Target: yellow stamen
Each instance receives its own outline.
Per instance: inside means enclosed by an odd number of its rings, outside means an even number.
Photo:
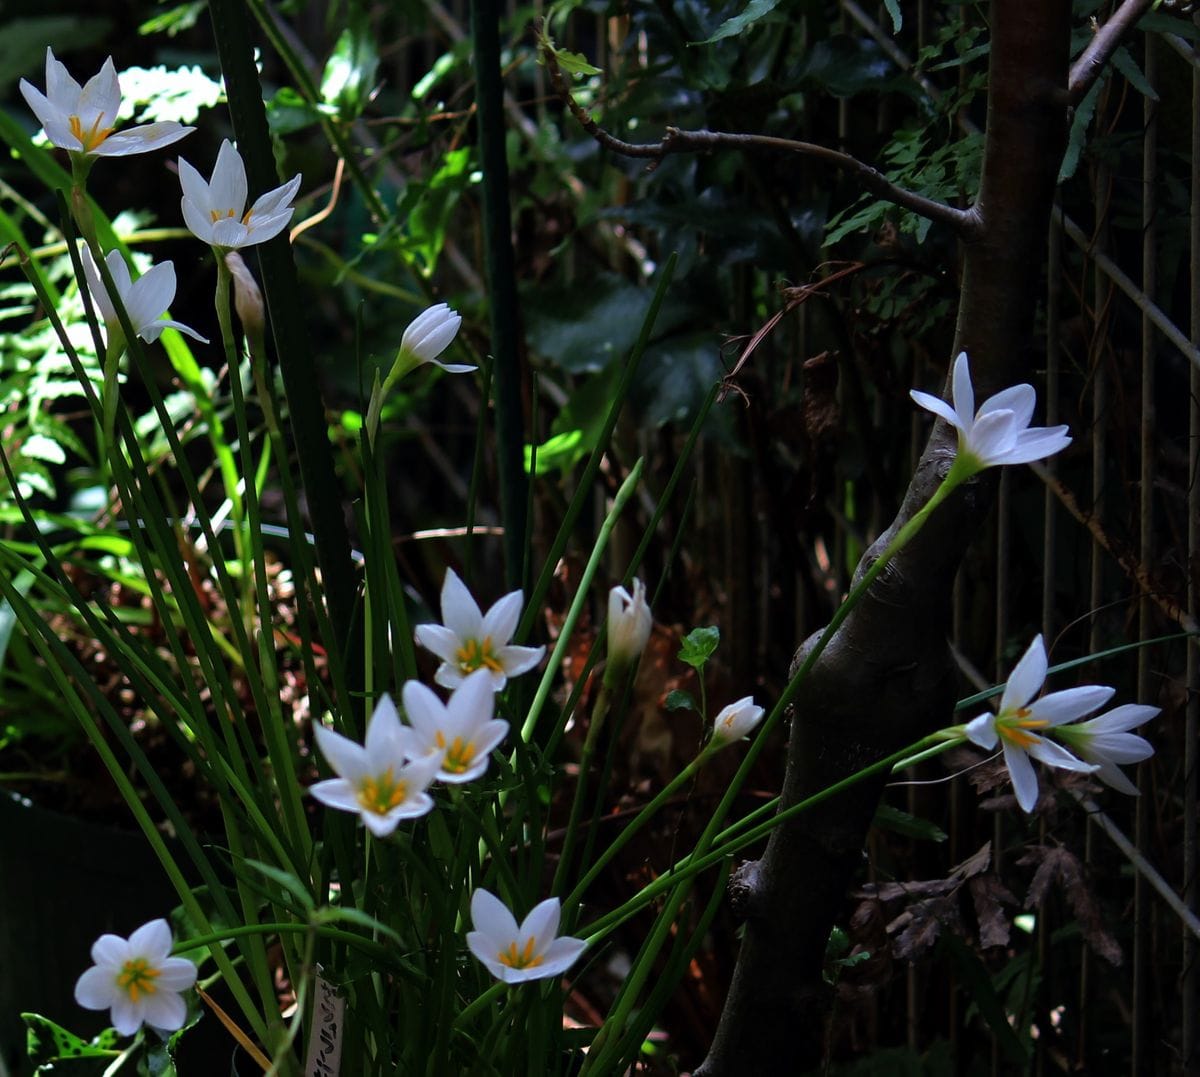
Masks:
[[[503,666],[493,653],[492,637],[488,636],[481,641],[472,638],[466,640],[458,650],[455,655],[460,671],[465,674],[473,672],[481,668],[486,668],[494,672],[503,672]]]
[[[456,737],[448,749],[442,763],[442,769],[450,773],[462,773],[471,768],[476,753],[473,741],[465,741],[461,737]]]
[[[235,217],[235,211],[231,208],[222,211],[214,210],[210,210],[210,219],[214,223],[222,219],[229,219]]]
[[[90,153],[100,146],[115,129],[111,127],[101,128],[100,124],[105,115],[101,113],[96,118],[90,128],[85,132],[82,127],[82,120],[76,115],[69,116],[68,123],[71,133],[81,142],[83,153]]]
[[[137,1003],[140,994],[151,995],[157,991],[154,981],[160,974],[160,969],[150,967],[145,958],[136,958],[125,962],[116,980],[118,987],[127,992],[131,1001]]]
[[[1026,707],[1016,709],[1011,718],[1001,719],[997,724],[998,730],[1005,739],[1022,749],[1026,750],[1040,739],[1026,731],[1032,729],[1042,729],[1048,727],[1050,723],[1045,719],[1032,718],[1030,709]]]
[[[536,946],[536,938],[531,936],[527,941],[521,952],[518,954],[516,942],[511,942],[507,948],[498,953],[497,960],[504,966],[518,970],[528,968],[536,967],[542,964],[544,958],[540,955],[534,955],[534,950]]]
[[[359,786],[357,799],[364,809],[380,815],[385,815],[391,810],[403,804],[407,798],[407,786],[405,782],[396,780],[391,766],[381,774],[364,778]]]

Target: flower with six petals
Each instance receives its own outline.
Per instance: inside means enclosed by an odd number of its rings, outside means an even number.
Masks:
[[[79,977],[74,992],[76,1002],[84,1008],[95,1010],[110,1009],[113,1027],[123,1035],[133,1035],[143,1023],[166,1034],[178,1030],[186,1021],[187,1007],[181,993],[192,987],[197,977],[197,967],[189,960],[171,957],[172,937],[170,926],[165,919],[156,919],[136,929],[128,939],[112,934],[103,934],[91,947],[92,966]]]
[[[1103,686],[1083,686],[1056,692],[1034,699],[1043,686],[1047,673],[1048,663],[1043,641],[1039,634],[1015,666],[1003,691],[998,712],[983,714],[966,724],[963,730],[967,738],[980,747],[991,750],[1000,742],[1018,803],[1025,812],[1031,812],[1038,800],[1038,782],[1030,757],[1052,767],[1088,773],[1098,770],[1097,766],[1077,758],[1060,745],[1042,735],[1043,731],[1062,726],[1098,709],[1112,697],[1114,689]]]
[[[560,976],[577,960],[587,946],[586,940],[556,935],[561,912],[559,898],[549,898],[538,904],[518,926],[512,912],[494,895],[481,887],[474,892],[471,902],[471,916],[474,929],[466,937],[468,948],[496,978],[508,984]]]
[[[401,691],[405,714],[416,737],[416,758],[434,754],[441,760],[436,779],[448,783],[470,782],[484,773],[491,752],[505,736],[509,728],[508,722],[493,717],[495,701],[490,671],[481,669],[469,674],[444,704],[430,688],[417,681],[407,681]]]
[[[181,157],[178,163],[183,195],[181,205],[185,223],[195,236],[211,246],[222,250],[237,249],[262,243],[274,237],[288,225],[294,213],[291,203],[302,181],[299,173],[287,183],[264,194],[256,200],[249,210],[245,210],[248,189],[244,163],[240,155],[227,139],[220,146],[210,182],[206,182],[197,170]]]
[[[50,142],[54,145],[84,157],[119,156],[148,152],[170,145],[195,129],[172,121],[162,121],[114,132],[122,96],[112,57],[106,60],[99,73],[90,78],[82,88],[55,57],[51,48],[46,49],[46,94],[41,92],[24,78],[19,82],[21,93],[43,127]]]
[[[159,262],[134,282],[120,252],[113,250],[106,255],[105,261],[122,304],[137,335],[147,342],[156,341],[164,328],[174,328],[204,343],[209,342],[194,330],[179,322],[161,317],[174,301],[176,286],[176,276],[172,261]],[[82,262],[89,291],[108,330],[110,341],[119,338],[121,330],[114,303],[110,299],[90,250],[85,246],[82,251]]]
[[[1033,428],[1029,426],[1036,401],[1036,391],[1028,384],[1013,386],[988,398],[976,412],[967,354],[962,351],[955,360],[952,383],[953,407],[939,398],[914,389],[909,392],[916,403],[943,419],[958,431],[958,450],[954,465],[959,481],[991,466],[1026,463],[1044,458],[1060,451],[1070,443],[1067,426]]]
[[[315,739],[325,758],[338,777],[315,782],[309,789],[314,797],[330,807],[359,814],[367,829],[378,838],[392,833],[402,819],[423,816],[433,808],[433,800],[426,792],[441,764],[440,754],[425,754],[413,731],[401,724],[393,701],[385,694],[380,700],[368,724],[364,744],[360,745],[318,723],[313,726]]]
[[[508,678],[529,671],[540,662],[546,648],[517,646],[509,643],[519,619],[524,596],[518,590],[501,597],[484,615],[455,571],[447,568],[441,593],[442,625],[432,624],[418,625],[415,630],[417,641],[443,660],[435,674],[435,681],[444,687],[455,688],[472,672],[481,669],[490,671],[493,691],[503,690]]]

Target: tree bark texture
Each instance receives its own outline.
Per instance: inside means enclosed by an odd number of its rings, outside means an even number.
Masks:
[[[957,684],[948,645],[951,589],[962,556],[995,496],[996,475],[986,473],[953,495],[885,570],[824,651],[796,698],[781,805],[788,806],[950,722]],[[968,351],[978,399],[1027,378],[1029,349],[1052,201],[1067,136],[1070,0],[995,0],[990,7],[991,46],[986,140],[980,189],[973,209],[981,225],[966,246],[954,352]],[[696,1077],[747,1077],[799,1073],[819,1065],[823,1057],[828,993],[821,976],[830,929],[844,911],[846,890],[861,868],[865,838],[883,789],[883,782],[864,783],[775,831],[761,860],[741,867],[730,887],[731,898],[747,926],[730,991],[709,1054]],[[857,573],[864,572],[899,527],[926,502],[948,469],[957,444],[952,430],[938,421],[894,522],[865,555]],[[816,640],[815,634],[801,648],[793,667]]]

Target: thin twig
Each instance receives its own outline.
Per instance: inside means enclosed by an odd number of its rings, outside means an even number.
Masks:
[[[983,227],[980,215],[972,209],[964,210],[928,198],[894,184],[875,168],[846,153],[822,145],[765,135],[707,131],[686,131],[669,125],[660,141],[651,143],[630,143],[618,138],[600,126],[574,99],[569,86],[546,39],[539,37],[539,49],[556,92],[583,128],[602,146],[624,156],[647,159],[656,162],[671,154],[721,149],[786,152],[821,160],[847,172],[864,187],[881,198],[933,221],[949,225],[965,239],[975,238]]]
[[[1071,67],[1068,84],[1068,97],[1071,104],[1078,104],[1091,88],[1116,50],[1152,5],[1153,0],[1123,0],[1122,4],[1095,33],[1091,41]]]

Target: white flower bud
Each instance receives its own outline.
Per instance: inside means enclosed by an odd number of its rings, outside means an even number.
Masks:
[[[608,651],[610,663],[624,665],[637,660],[645,648],[652,629],[652,615],[645,598],[645,588],[640,580],[634,579],[632,595],[621,586],[613,587],[610,592],[608,614]]]
[[[716,749],[743,738],[757,726],[764,713],[764,708],[755,704],[750,695],[724,707],[717,716],[714,725],[711,744]]]

